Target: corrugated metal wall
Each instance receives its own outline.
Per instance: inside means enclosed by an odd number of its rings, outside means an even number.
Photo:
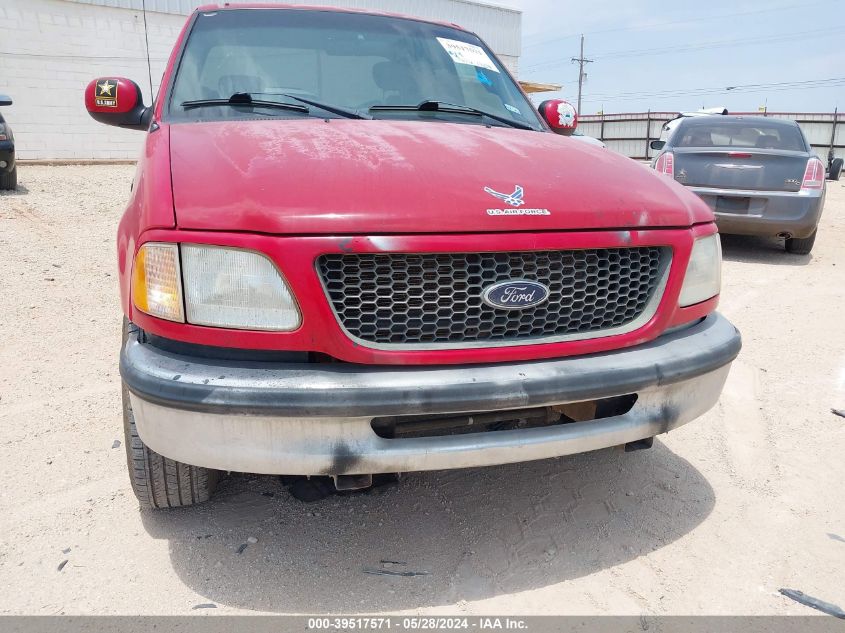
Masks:
[[[662,112],[647,112],[592,115],[579,116],[579,130],[585,134],[603,140],[609,148],[629,157],[639,159],[649,159],[657,153],[649,148],[649,142],[660,138],[663,123],[676,117],[678,113]],[[834,130],[834,117],[837,115],[833,145],[834,155],[838,157],[845,157],[845,113],[765,113],[766,117],[795,120],[819,156],[826,161],[831,144],[831,135]],[[748,116],[764,116],[760,112],[736,113]]]
[[[675,117],[677,113],[661,112],[650,113],[628,113],[597,115],[580,115],[578,128],[583,134],[604,140],[608,148],[627,156],[640,159],[651,156],[652,150],[648,150],[648,141],[659,138],[662,126],[667,121]]]

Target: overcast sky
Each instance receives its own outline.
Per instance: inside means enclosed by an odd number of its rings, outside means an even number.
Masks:
[[[501,4],[523,10],[523,48],[520,64],[520,79],[564,84],[563,97],[576,102],[578,70],[569,58],[578,56],[579,33],[585,34],[585,56],[596,61],[587,65],[582,110],[585,114],[604,112],[694,110],[702,107],[725,106],[734,111],[750,111],[766,104],[769,111],[832,111],[836,106],[845,111],[845,0],[770,0],[703,0],[699,1],[611,0],[573,2],[569,0],[503,0]],[[820,82],[839,77],[839,82]]]

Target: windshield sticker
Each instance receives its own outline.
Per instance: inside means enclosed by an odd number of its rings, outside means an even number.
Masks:
[[[499,72],[492,60],[480,46],[450,39],[438,37],[437,40],[456,64],[464,64]]]
[[[516,107],[509,104],[504,104],[504,107],[511,112],[515,113],[516,114],[521,115],[521,111]]]
[[[476,77],[479,82],[487,86],[492,86],[492,82],[484,73],[480,68],[476,68]]]

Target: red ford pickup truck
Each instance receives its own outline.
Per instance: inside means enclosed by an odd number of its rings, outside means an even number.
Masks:
[[[339,490],[367,487],[375,474],[469,467],[540,459],[620,445],[630,449],[649,447],[654,436],[691,421],[716,403],[741,341],[737,330],[715,311],[720,290],[720,244],[711,209],[685,188],[633,161],[567,136],[574,118],[564,102],[548,101],[535,110],[506,68],[477,36],[454,25],[383,14],[319,8],[238,5],[201,7],[190,17],[175,46],[154,105],[145,107],[137,84],[120,77],[97,78],[86,88],[86,108],[97,121],[145,131],[145,142],[117,240],[124,333],[120,358],[127,454],[133,488],[143,508],[183,506],[209,499],[222,471],[332,477]]]

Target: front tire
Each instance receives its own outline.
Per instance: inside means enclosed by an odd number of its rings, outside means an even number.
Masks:
[[[787,238],[785,244],[786,251],[789,253],[803,255],[809,254],[813,248],[817,233],[817,228],[808,238]]]
[[[16,166],[9,172],[0,174],[0,190],[15,190],[17,187],[17,168]]]
[[[188,506],[206,501],[212,496],[221,475],[220,471],[186,464],[165,457],[150,449],[141,439],[138,434],[127,386],[123,382],[122,389],[124,434],[128,470],[133,491],[142,509],[155,509]],[[130,327],[135,328],[124,318],[124,342]]]
[[[840,179],[841,173],[843,169],[843,164],[845,161],[841,158],[837,158],[832,161],[830,166],[828,179],[832,181],[837,181]]]

